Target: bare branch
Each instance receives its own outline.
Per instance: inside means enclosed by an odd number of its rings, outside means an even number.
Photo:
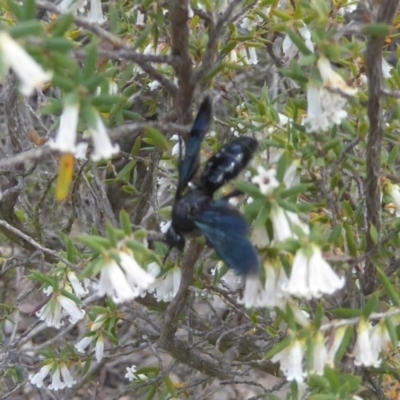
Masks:
[[[369,39],[366,51],[366,69],[368,78],[369,96],[368,107],[367,112],[370,123],[370,127],[367,148],[367,157],[366,202],[368,227],[366,251],[370,251],[375,245],[370,233],[371,228],[374,227],[379,233],[381,225],[381,202],[380,198],[381,194],[380,180],[381,174],[381,153],[383,134],[382,99],[381,91],[383,86],[382,63],[382,50],[385,38],[383,37],[374,37]],[[381,23],[391,24],[396,15],[399,4],[399,0],[382,0],[378,12],[376,22]],[[363,282],[363,288],[364,294],[369,294],[373,292],[377,285],[377,276],[372,256],[366,263]]]

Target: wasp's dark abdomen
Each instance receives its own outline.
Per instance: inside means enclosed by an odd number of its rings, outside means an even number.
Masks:
[[[228,181],[236,177],[251,159],[258,146],[257,142],[255,139],[248,137],[241,137],[236,139],[224,146],[215,154],[209,159],[201,176],[201,181],[202,187],[208,194],[212,194]]]

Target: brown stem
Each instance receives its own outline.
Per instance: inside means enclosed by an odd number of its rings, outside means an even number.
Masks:
[[[373,37],[368,40],[366,55],[366,70],[368,78],[369,94],[369,98],[367,112],[370,123],[370,127],[367,148],[367,163],[366,196],[367,222],[368,226],[366,250],[368,252],[375,247],[374,241],[370,234],[372,225],[379,233],[381,225],[381,189],[380,185],[381,165],[381,161],[380,157],[384,130],[382,114],[382,89],[383,85],[382,66],[382,50],[385,39],[384,37]],[[399,4],[399,0],[382,0],[377,14],[376,23],[382,23],[391,24],[396,15]],[[363,279],[363,290],[366,295],[372,293],[375,289],[377,285],[377,276],[372,254],[371,258],[367,259]]]

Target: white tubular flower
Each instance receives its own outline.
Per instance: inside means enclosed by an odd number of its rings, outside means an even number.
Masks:
[[[394,205],[396,209],[396,217],[400,217],[400,188],[398,185],[390,184],[392,183],[387,183],[388,193],[391,197]]]
[[[93,340],[94,338],[94,336],[87,336],[83,338],[80,341],[74,345],[75,349],[80,353],[84,353],[86,349]]]
[[[336,329],[334,333],[333,342],[329,345],[331,346],[328,345],[328,350],[326,364],[330,366],[330,367],[334,367],[334,359],[344,337],[346,331],[346,327],[344,326]],[[330,340],[328,343],[329,344]]]
[[[89,13],[87,17],[88,21],[92,23],[103,24],[106,20],[106,19],[103,14],[101,0],[91,0],[90,5],[90,9]]]
[[[375,367],[379,367],[381,363],[380,356],[380,349],[374,347],[371,341],[370,333],[371,329],[368,320],[362,319],[359,324],[357,328],[357,338],[353,352],[355,357],[355,365],[360,366],[370,367],[371,366]]]
[[[299,383],[303,382],[306,375],[305,371],[303,369],[302,362],[305,350],[303,342],[297,339],[295,339],[286,347],[274,356],[271,360],[273,363],[280,362],[280,369],[284,374],[289,382],[294,380]]]
[[[249,64],[254,65],[258,64],[258,56],[257,58],[256,48],[252,47],[250,47],[248,48],[249,58]]]
[[[320,89],[314,86],[308,84],[307,89],[307,116],[304,121],[304,124],[306,127],[307,132],[312,132],[322,130],[324,131],[328,129],[330,125],[330,122],[327,116],[323,111],[321,103]]]
[[[328,353],[325,344],[325,340],[323,335],[321,332],[317,332],[316,336],[314,339],[313,362],[312,368],[310,372],[318,375],[324,375],[324,368],[327,362],[328,357]]]
[[[61,321],[62,313],[62,309],[60,303],[54,299],[50,299],[37,313],[36,311],[36,316],[41,320],[46,322],[47,326],[52,327],[56,327],[54,328],[59,329],[65,323]]]
[[[298,50],[297,46],[293,43],[288,34],[286,34],[282,43],[282,50],[284,55],[286,59],[290,61],[291,60],[298,54]],[[303,39],[307,48],[312,52],[314,51],[314,47],[312,42],[311,39],[311,34],[307,27],[305,26],[304,26],[300,28],[299,27],[298,32]]]
[[[102,335],[99,335],[97,340],[96,343],[95,354],[97,362],[100,362],[102,359],[104,355],[104,339]]]
[[[84,161],[88,158],[86,158],[86,154],[88,147],[88,140],[80,142],[76,145],[75,158],[75,159]],[[83,139],[88,139],[90,136],[90,132],[87,130],[85,130],[82,136]]]
[[[120,303],[131,300],[139,296],[142,290],[147,290],[154,281],[154,277],[139,266],[130,250],[126,249],[118,252],[119,263],[110,258],[105,263],[101,271],[98,287],[99,296],[110,295],[115,303]]]
[[[317,62],[317,66],[323,82],[324,87],[333,93],[338,92],[346,96],[354,96],[357,92],[357,88],[352,88],[348,86],[342,77],[333,70],[331,64],[329,60],[322,55]]]
[[[97,316],[93,322],[90,328],[91,331],[96,331],[100,329],[104,324],[106,319],[106,316],[103,314],[101,314]]]
[[[140,11],[137,12],[136,21],[136,25],[139,26],[145,26],[145,14]]]
[[[52,390],[56,391],[61,390],[65,388],[65,384],[61,381],[61,376],[60,371],[61,373],[59,366],[57,366],[57,367],[53,373],[52,377],[52,381],[50,385],[49,384],[49,389]]]
[[[52,363],[44,365],[39,372],[34,375],[30,375],[29,378],[30,383],[38,388],[41,388],[43,384],[44,379],[47,377],[50,372],[52,368]]]
[[[82,319],[83,319],[86,313],[83,309],[82,311],[75,302],[69,298],[60,294],[55,296],[55,299],[59,302],[61,306],[67,313],[70,317],[69,316],[69,321],[73,324]]]
[[[285,184],[286,188],[290,188],[300,184],[300,177],[298,172],[298,168],[299,164],[297,161],[293,161],[290,166],[286,169],[285,174],[283,178],[283,183]]]
[[[99,114],[96,114],[95,126],[90,126],[89,129],[92,138],[94,149],[94,151],[91,157],[94,162],[98,161],[102,159],[108,159],[115,155],[119,153],[119,147],[117,144],[113,146],[107,132],[107,130]]]
[[[143,374],[136,374],[137,367],[134,365],[131,366],[126,368],[127,372],[125,376],[129,381],[140,380],[146,380],[147,378],[147,376]]]
[[[165,274],[157,278],[148,290],[151,294],[153,292],[155,297],[159,303],[161,301],[166,302],[171,301],[176,295],[179,289],[180,284],[181,280],[181,269],[176,266],[167,271]],[[152,272],[152,275],[156,277],[161,271],[160,267],[155,263],[149,264],[149,268]]]
[[[335,124],[340,124],[343,119],[347,117],[347,113],[344,109],[347,101],[346,97],[353,96],[357,93],[357,89],[348,86],[341,76],[334,71],[329,60],[321,56],[317,63],[318,68],[323,82],[323,86],[319,88],[309,85],[307,89],[307,100],[308,104],[307,113],[307,117],[304,121],[307,131],[310,132],[321,130],[326,130]]]
[[[69,281],[70,282],[74,292],[77,297],[81,298],[85,297],[88,293],[88,289],[84,288],[84,287],[79,280],[76,275],[74,271],[70,271],[67,273],[67,277]]]
[[[275,169],[270,169],[266,170],[263,166],[258,166],[257,169],[258,174],[252,178],[252,182],[258,185],[261,193],[268,196],[277,188],[279,187],[279,183],[276,177],[276,173]]]
[[[45,72],[42,68],[7,32],[0,32],[0,54],[2,61],[2,69],[6,72],[10,67],[17,76],[21,83],[20,90],[24,95],[28,96],[32,94],[35,89],[41,90],[44,85],[52,79],[52,72]]]
[[[78,10],[83,10],[83,8],[86,4],[86,0],[62,0],[58,7],[61,13],[66,13],[70,12],[75,14]]]
[[[337,290],[343,288],[345,281],[344,277],[340,277],[333,271],[331,267],[323,258],[320,248],[312,244],[309,248],[300,248],[296,253],[289,282],[283,286],[283,290],[294,296],[303,297],[307,299],[318,298],[325,294],[332,294]]]
[[[77,128],[79,116],[79,104],[77,101],[76,103],[66,104],[63,110],[60,120],[60,124],[55,140],[50,141],[49,145],[52,149],[57,150],[63,153],[70,153],[74,154],[76,151],[76,146]]]
[[[263,225],[259,226],[255,226],[252,232],[251,237],[251,241],[255,246],[259,248],[263,248],[267,247],[270,243],[270,240],[266,227]]]
[[[387,350],[391,343],[390,337],[387,329],[384,323],[385,322],[381,322],[374,326],[370,332],[371,342],[372,348],[379,354],[383,351]]]
[[[282,267],[276,266],[269,262],[264,262],[265,276],[265,283],[263,284],[259,276],[249,276],[246,280],[243,298],[238,300],[239,304],[244,304],[245,308],[258,307],[263,307],[272,308],[277,307],[284,309],[287,299],[287,295],[282,290],[282,285],[287,282],[287,277]]]
[[[299,218],[298,215],[290,211],[284,209],[279,206],[275,205],[272,209],[270,218],[273,226],[274,236],[272,241],[277,242],[283,241],[289,238],[297,239],[298,235],[295,231],[301,231],[305,234],[309,234],[309,229],[307,225],[302,222]]]
[[[382,59],[382,73],[384,78],[386,79],[391,77],[391,71],[393,68],[393,66],[388,63],[383,57]]]
[[[156,80],[152,81],[148,84],[148,86],[151,92],[152,91],[153,91],[157,89],[161,86],[160,82]]]
[[[161,233],[165,233],[164,234],[167,232],[171,225],[171,221],[166,221],[168,222],[161,221],[160,224],[160,229]]]
[[[72,387],[75,383],[76,385],[76,380],[74,380],[72,376],[65,363],[61,363],[60,366],[61,375],[63,379],[64,383],[64,387]]]

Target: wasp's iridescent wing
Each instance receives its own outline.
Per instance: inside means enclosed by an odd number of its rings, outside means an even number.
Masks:
[[[195,225],[199,228],[218,255],[226,264],[230,268],[242,275],[259,274],[259,264],[256,251],[249,239],[249,226],[247,222],[239,212],[234,209],[229,208],[226,201],[222,200],[210,204],[198,213],[194,218]]]
[[[249,137],[238,137],[224,146],[208,160],[201,177],[202,186],[207,193],[211,195],[228,181],[236,177],[251,159],[258,146],[257,140]]]
[[[181,197],[182,192],[193,177],[199,165],[200,151],[201,144],[209,128],[211,119],[212,107],[210,98],[206,97],[201,104],[190,134],[186,147],[186,154],[179,166],[179,180],[176,194],[176,198]]]

